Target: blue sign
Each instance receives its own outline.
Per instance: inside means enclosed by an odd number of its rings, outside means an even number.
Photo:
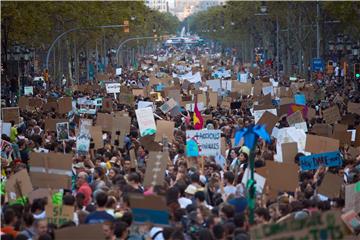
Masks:
[[[191,139],[189,139],[188,141],[187,139],[186,146],[186,155],[189,157],[198,157],[199,155],[199,147],[195,140]]]
[[[306,99],[305,95],[301,94],[295,94],[294,96],[295,104],[302,105],[306,105]]]
[[[315,170],[319,168],[320,166],[331,167],[337,167],[342,165],[342,157],[339,151],[334,151],[336,152],[329,152],[325,153],[315,154],[308,156],[304,156],[300,157],[300,163],[301,171]]]
[[[325,67],[325,64],[323,59],[319,58],[313,58],[312,61],[312,71],[315,72],[320,71],[320,72],[324,71]]]
[[[143,208],[132,208],[132,213],[134,218],[134,222],[140,224],[147,223],[145,222],[150,222],[157,225],[162,225],[166,226],[169,225],[169,215],[168,211],[164,210],[165,211],[160,210],[156,210]]]

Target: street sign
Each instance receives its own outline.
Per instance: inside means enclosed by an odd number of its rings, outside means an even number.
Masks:
[[[325,66],[324,61],[323,59],[319,58],[313,58],[312,61],[312,71],[314,72],[321,71],[321,72],[323,71]]]

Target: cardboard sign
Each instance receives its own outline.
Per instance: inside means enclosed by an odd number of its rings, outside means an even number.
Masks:
[[[344,178],[335,174],[329,173],[327,173],[322,181],[320,186],[318,187],[317,192],[318,193],[325,196],[329,198],[335,198],[339,197],[342,183],[343,185],[344,179]]]
[[[134,96],[134,95],[130,93],[125,93],[122,92],[118,95],[118,99],[120,104],[124,104],[132,106],[134,106],[134,101],[135,103]]]
[[[152,108],[150,107],[146,107],[148,108],[143,108],[135,110],[136,116],[138,123],[141,137],[142,136],[151,135],[155,133],[156,133],[156,126]]]
[[[218,94],[215,92],[209,92],[209,106],[217,107],[218,103]]]
[[[205,156],[215,156],[221,154],[221,131],[219,130],[189,130],[187,131],[186,132],[186,154],[188,157]]]
[[[327,109],[322,112],[323,116],[323,120],[324,119],[326,123],[331,124],[335,123],[340,120],[341,120],[341,118],[339,110],[337,106],[333,106],[333,107]]]
[[[155,135],[148,135],[141,137],[139,140],[140,144],[144,146],[146,150],[151,151],[161,151],[162,149],[161,145],[159,143],[155,141]]]
[[[69,139],[69,123],[67,122],[64,122],[60,123],[56,123],[57,140],[60,141],[65,141]]]
[[[360,218],[356,212],[352,210],[351,210],[341,215],[341,218],[343,221],[353,234],[357,233],[359,231],[360,227]]]
[[[232,92],[236,92],[241,94],[239,95],[252,95],[252,91],[253,85],[250,83],[240,83],[236,81],[233,81],[232,86]],[[260,92],[259,95],[261,94],[262,83],[261,86],[259,89]],[[255,88],[254,91],[255,92]],[[253,94],[255,95],[255,93]]]
[[[174,140],[174,130],[175,122],[171,121],[162,120],[158,120],[156,123],[157,125],[157,131],[155,137],[155,141],[159,141],[158,142],[162,141],[163,136],[169,137],[168,138],[169,142]]]
[[[87,155],[89,151],[90,147],[91,138],[87,135],[78,135],[76,139],[76,150],[77,154],[82,155]]]
[[[102,110],[105,112],[111,113],[113,109],[113,100],[110,98],[104,98],[102,101]]]
[[[334,151],[336,152],[331,152],[316,154],[311,155],[307,156],[301,156],[299,160],[300,160],[300,166],[302,171],[315,170],[319,168],[320,166],[331,167],[337,167],[342,165],[342,158],[339,151]]]
[[[261,117],[258,121],[257,124],[259,125],[263,125],[264,123],[267,132],[271,135],[273,129],[278,121],[278,117],[274,114],[270,112],[266,111],[265,110],[265,114],[264,112]]]
[[[140,96],[145,97],[146,95],[144,91],[144,89],[132,89],[132,92],[133,96]]]
[[[300,123],[305,121],[304,120],[302,116],[302,113],[300,111],[296,111],[296,112],[288,116],[287,117],[287,121],[290,127],[291,126],[292,126],[296,124],[296,123]]]
[[[100,126],[91,126],[90,130],[90,134],[94,144],[94,149],[102,148],[104,144],[103,145],[102,132],[102,127]]]
[[[97,116],[96,122],[96,126],[101,126],[103,131],[108,131],[110,132],[112,128],[112,118],[113,118],[111,114],[102,113],[98,113]]]
[[[0,121],[1,128],[0,129],[1,129],[1,133],[6,135],[10,137],[11,125],[11,123],[7,123],[2,121]]]
[[[138,101],[137,106],[138,109],[150,107],[152,108],[154,107],[154,103],[150,101]]]
[[[301,111],[302,115],[303,115],[303,119],[307,119],[308,109],[308,107],[303,105],[294,104],[290,104],[288,107],[288,115],[290,115],[296,112],[297,111]]]
[[[177,105],[176,101],[172,98],[170,99],[168,100],[170,101],[165,102],[160,108],[161,111],[165,114],[172,110],[176,105],[177,107]]]
[[[346,130],[344,131],[334,131],[333,136],[332,134],[332,138],[337,139],[340,141],[340,145],[342,145],[346,144],[351,145],[352,139],[352,132],[347,132]]]
[[[20,116],[19,107],[10,107],[6,108],[2,108],[2,120],[5,122],[9,122],[14,121],[16,125],[17,124],[20,122]]]
[[[266,183],[269,187],[270,192],[269,193],[269,198],[275,198],[279,192],[288,191],[294,192],[298,185],[298,166],[295,164],[279,163],[271,161],[266,161],[266,166],[262,168],[257,168],[257,172],[266,178]],[[280,174],[283,177],[279,178]],[[286,179],[286,181],[283,180]]]
[[[48,203],[49,202],[53,201],[49,199],[51,196],[51,191],[49,189],[43,188],[39,188],[33,191],[28,194],[29,203],[32,204],[35,199],[39,199],[48,198]]]
[[[57,102],[58,102],[58,113],[62,114],[67,113],[71,111],[72,111],[72,97],[64,97],[60,98]]]
[[[46,118],[45,121],[45,130],[48,131],[52,131],[56,132],[56,124],[58,123],[67,122],[67,120],[65,119],[60,119]]]
[[[50,203],[48,203],[45,207],[46,215],[48,224],[50,223],[60,226],[65,223],[73,220],[74,208],[73,206],[68,206],[64,205],[56,206]]]
[[[348,102],[347,109],[349,113],[353,113],[359,115],[360,115],[360,103],[356,103]]]
[[[272,113],[272,114],[277,116],[277,111],[274,107],[274,109],[269,109],[259,110],[255,110],[253,111],[253,115],[255,120],[255,124],[257,124],[260,119],[265,112],[269,112]]]
[[[42,188],[61,189],[71,189],[71,185],[72,171],[71,172],[72,164],[72,155],[70,154],[56,153],[52,152],[46,153],[40,153],[30,152],[30,176],[32,184],[36,187]]]
[[[320,136],[306,134],[306,142],[305,151],[310,152],[315,154],[320,153],[333,152],[338,150],[340,145],[340,144],[339,140]]]
[[[29,193],[33,191],[33,186],[32,184],[29,176],[26,169],[24,169],[20,171],[11,176],[10,177],[6,182],[5,190],[8,195],[8,198],[10,202],[15,201],[19,198],[28,196]]]
[[[356,182],[358,183],[350,184],[345,186],[345,206],[343,210],[344,211],[348,211],[353,210],[357,213],[359,213],[360,211],[360,204],[358,204],[360,201],[360,181]]]
[[[120,85],[121,87],[120,83],[107,83],[106,85],[105,83],[106,91],[109,94],[117,93],[120,93]]]
[[[295,157],[298,152],[297,142],[292,142],[290,143],[285,143],[281,144],[282,154],[282,161],[285,163],[294,163]]]
[[[326,137],[330,137],[332,134],[332,129],[331,125],[327,124],[316,124],[312,127],[311,132],[316,134],[317,135]]]
[[[165,199],[164,197],[155,195],[143,196],[139,194],[132,194],[129,199],[134,221],[137,224],[143,224],[147,222],[150,222],[156,225],[165,226],[169,226],[169,214]]]
[[[145,187],[158,186],[162,186],[163,184],[165,173],[166,168],[168,160],[168,156],[169,157],[167,152],[150,152],[148,162],[147,160],[147,165],[145,174],[144,179],[144,185]]]
[[[103,231],[102,224],[81,224],[81,225],[74,227],[67,227],[56,230],[55,231],[56,240],[82,240],[89,239],[87,240],[94,239],[105,239],[105,237]]]
[[[251,239],[265,239],[269,240],[282,239],[310,239],[309,236],[311,236],[311,239],[347,239],[346,235],[348,235],[344,225],[340,219],[340,211],[328,211],[324,212],[317,212],[312,214],[308,217],[301,220],[294,220],[293,217],[285,220],[278,223],[268,224],[264,224],[256,226],[250,228],[250,233]]]

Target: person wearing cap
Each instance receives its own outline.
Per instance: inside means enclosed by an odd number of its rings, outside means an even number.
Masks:
[[[76,184],[77,188],[78,186],[78,191],[76,192],[84,194],[85,198],[84,199],[83,205],[86,206],[87,206],[91,203],[92,197],[92,190],[88,183],[87,178],[88,180],[88,174],[84,172],[80,172],[77,177]]]

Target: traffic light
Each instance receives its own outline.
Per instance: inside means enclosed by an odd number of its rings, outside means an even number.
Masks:
[[[129,33],[130,31],[129,25],[129,21],[127,20],[125,20],[123,26],[124,24],[124,33]]]
[[[354,66],[354,75],[356,80],[359,80],[360,78],[360,63],[355,63]]]

